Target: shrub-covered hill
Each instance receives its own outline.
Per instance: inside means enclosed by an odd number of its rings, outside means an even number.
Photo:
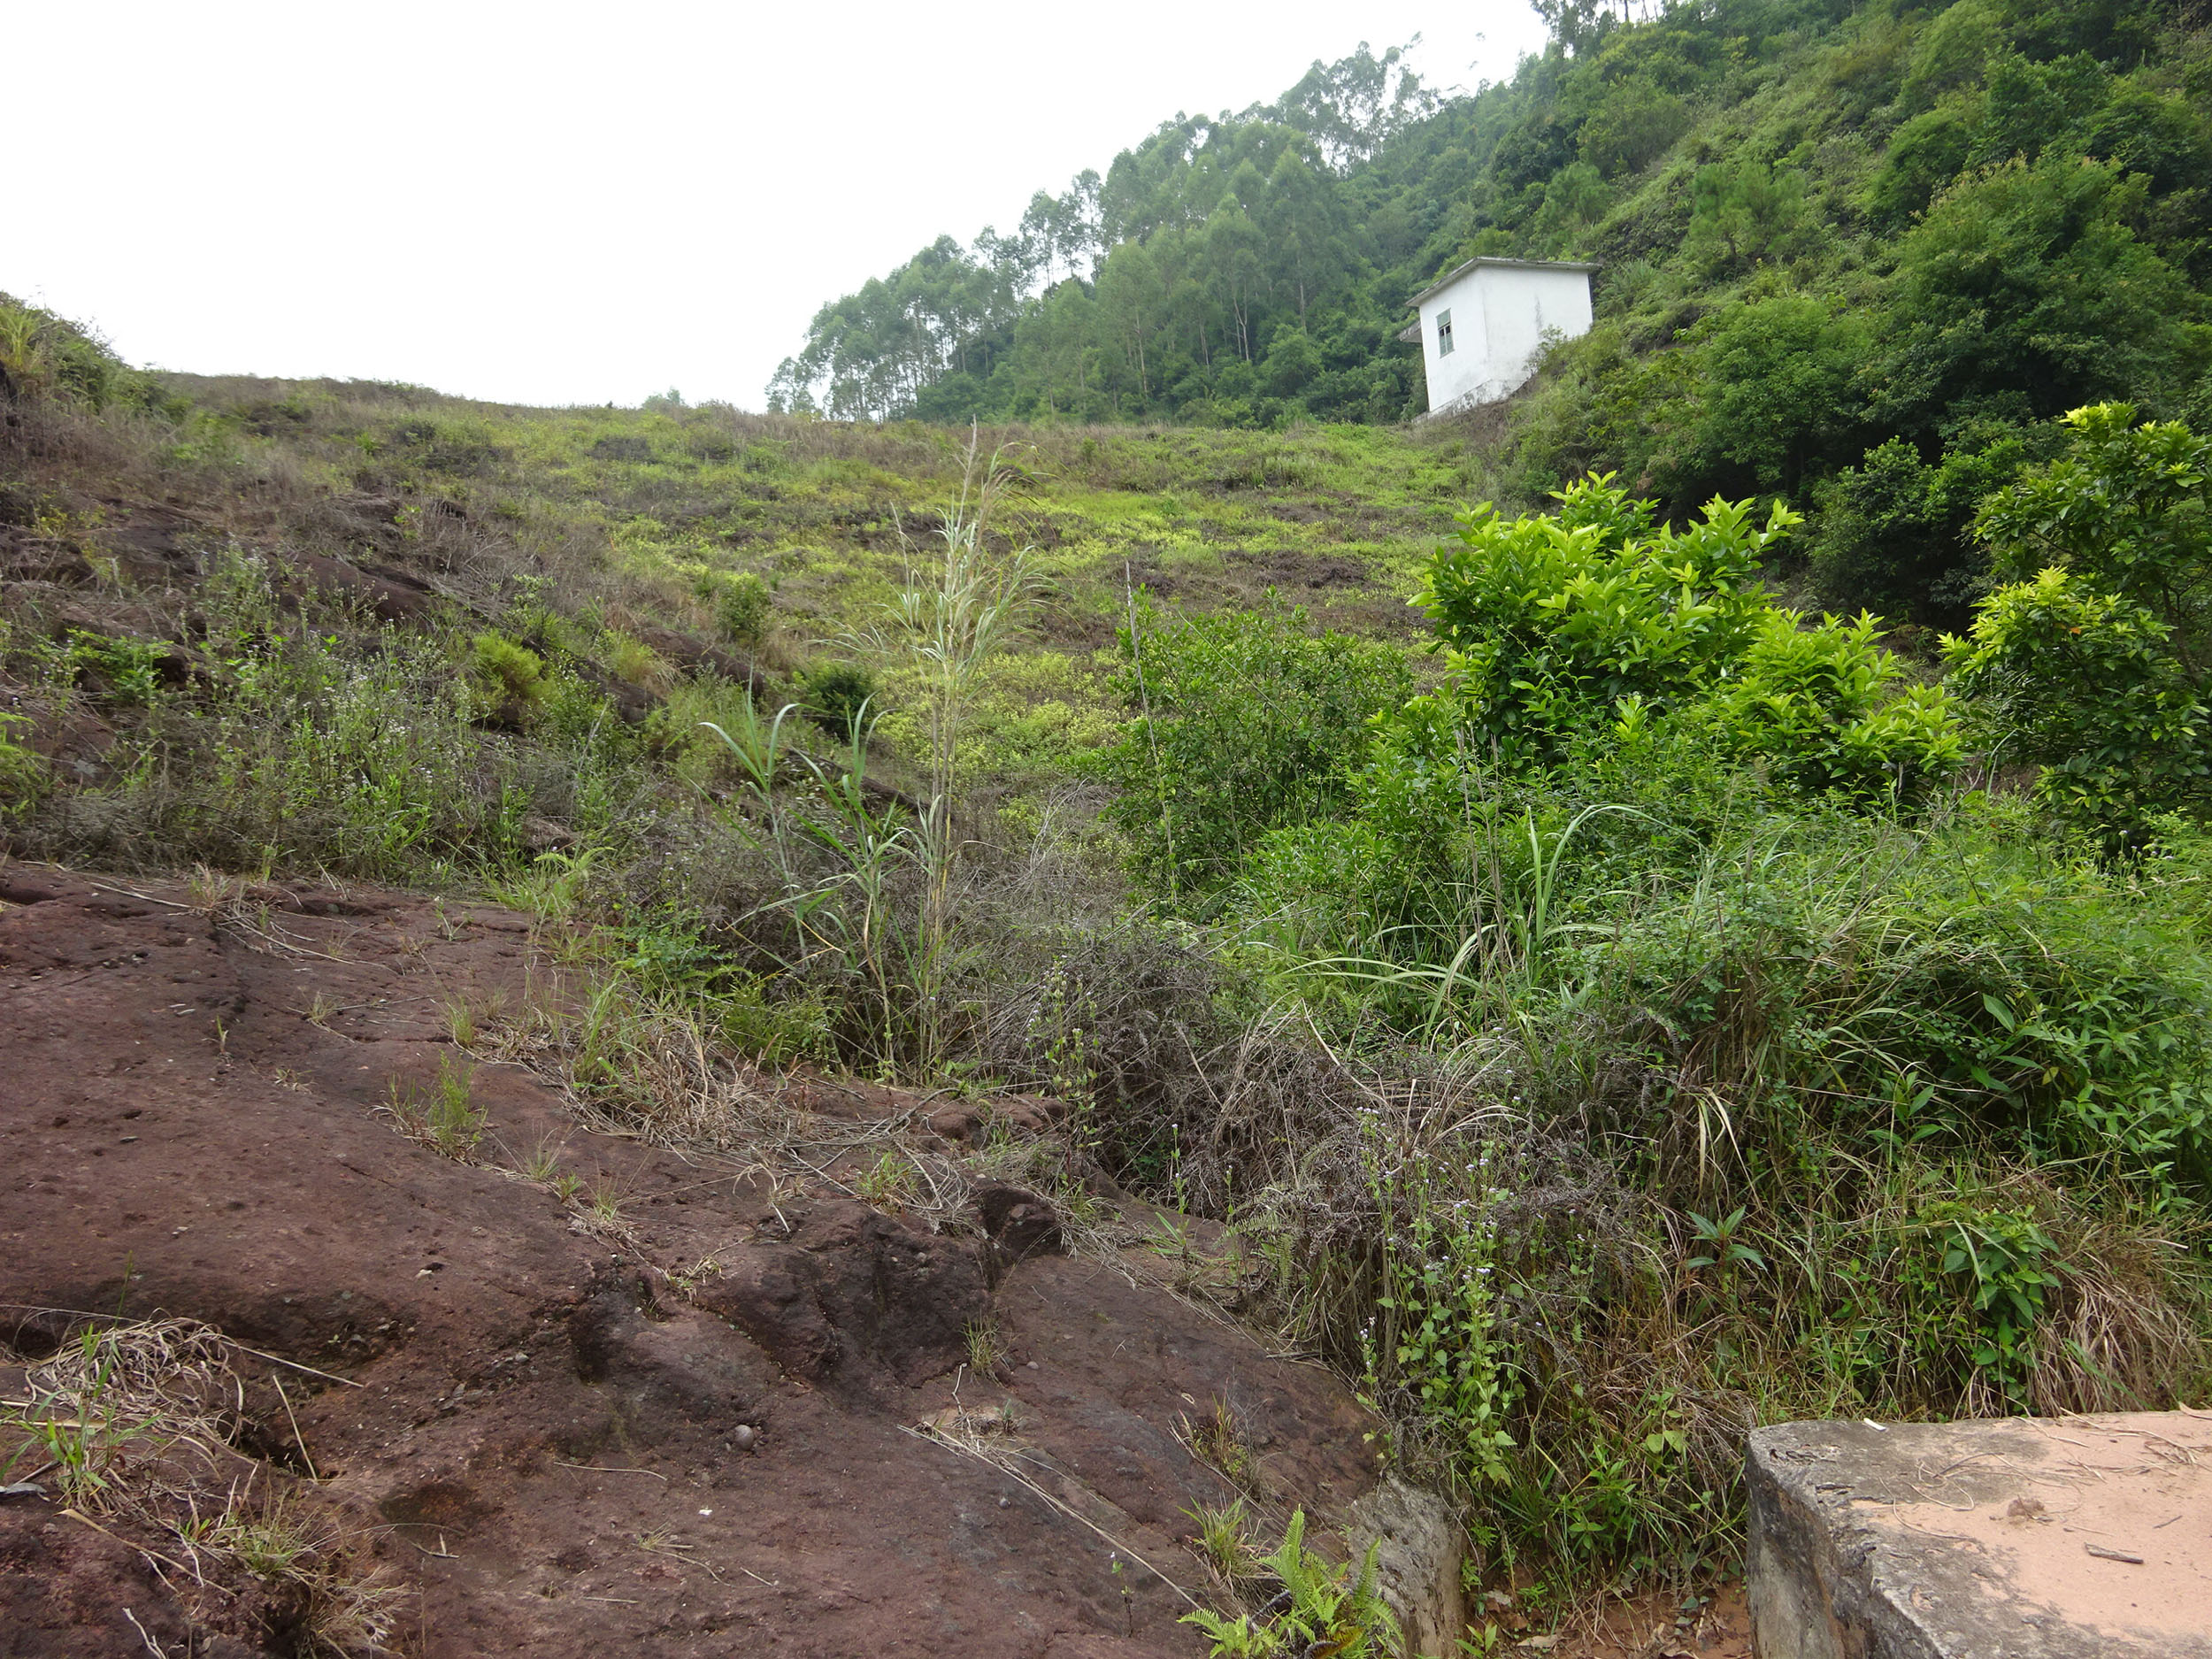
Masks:
[[[777,699],[856,699],[879,679],[875,762],[889,780],[912,781],[917,738],[890,670],[855,626],[894,599],[914,565],[929,561],[944,506],[995,449],[1006,477],[989,534],[995,546],[1028,546],[1039,598],[1021,638],[996,657],[964,742],[964,784],[1018,792],[1062,786],[1065,764],[1107,737],[1121,705],[1109,680],[1113,638],[1137,588],[1195,611],[1270,603],[1305,607],[1318,623],[1407,640],[1422,631],[1410,601],[1421,562],[1474,478],[1466,435],[1351,426],[1265,433],[1163,428],[989,428],[972,458],[969,434],[915,422],[874,427],[654,399],[643,409],[517,410],[379,384],[132,375],[103,357],[83,405],[52,420],[97,421],[109,471],[93,486],[13,482],[8,511],[22,545],[69,549],[70,569],[113,570],[139,529],[112,498],[134,478],[146,495],[191,504],[190,554],[269,544],[382,571],[428,604],[452,600],[457,626],[506,632],[545,659],[585,662],[623,696],[662,695],[686,685],[703,649],[771,677]]]
[[[1418,349],[1395,342],[1409,293],[1471,253],[1600,259],[1595,329],[1555,354],[1540,387],[1517,407],[1488,492],[1531,503],[1591,467],[1615,471],[1680,517],[1712,495],[1780,491],[1816,510],[1813,542],[1827,601],[1954,626],[1963,618],[1977,574],[1961,533],[1976,498],[2038,443],[2037,423],[2100,397],[2124,397],[2155,415],[2208,412],[2206,283],[2212,279],[2212,57],[2202,5],[2079,0],[1962,0],[1947,6],[1807,0],[1706,0],[1629,24],[1606,6],[1551,7],[1555,39],[1506,83],[1440,101],[1386,54],[1320,65],[1278,103],[1219,119],[1179,118],[1058,197],[1040,194],[1016,234],[937,246],[823,310],[774,389],[780,399],[847,414],[1125,419],[1275,426],[1301,417],[1393,421],[1421,407]]]
[[[1713,502],[1686,517],[1587,479],[1542,515],[1474,507],[1484,452],[1439,429],[1028,428],[1000,460],[945,429],[692,409],[504,411],[402,388],[150,378],[43,312],[0,306],[0,853],[83,866],[187,872],[219,910],[254,877],[364,879],[534,911],[534,964],[578,992],[570,1010],[457,1010],[454,1042],[557,1074],[588,1121],[741,1154],[762,1125],[729,1105],[751,1079],[807,1064],[934,1092],[1046,1096],[1064,1127],[1048,1154],[1000,1136],[974,1167],[1043,1183],[1077,1216],[1112,1181],[1176,1212],[1153,1246],[1188,1290],[1330,1363],[1387,1423],[1376,1450],[1457,1506],[1486,1593],[1478,1652],[1616,1589],[1711,1582],[1740,1547],[1742,1433],[1762,1420],[2125,1409],[2204,1401],[2212,1357],[2204,1199],[2212,1181],[2211,443],[2106,405],[2019,439],[2062,457],[1977,498],[1995,587],[1935,684],[1861,620],[1801,615],[1766,578],[1802,526],[1786,503]],[[1269,1624],[1275,1588],[1252,1564],[1289,1520],[1253,1505],[1207,1522],[1225,1613]],[[848,1185],[883,1210],[914,1204],[924,1176],[892,1155]],[[1190,1217],[1234,1229],[1233,1273],[1203,1269]],[[1187,1431],[1237,1467],[1234,1413]]]

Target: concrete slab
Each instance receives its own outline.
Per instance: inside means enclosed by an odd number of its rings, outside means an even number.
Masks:
[[[1862,1422],[1797,1423],[1755,1431],[1747,1448],[1751,1532],[1747,1582],[1756,1655],[1778,1659],[2212,1659],[2212,1413],[2180,1412],[1881,1426]]]

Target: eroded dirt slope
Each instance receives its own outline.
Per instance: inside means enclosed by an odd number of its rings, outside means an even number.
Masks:
[[[580,1129],[558,1094],[518,1065],[481,1065],[471,1083],[490,1125],[472,1163],[400,1133],[390,1091],[435,1087],[456,998],[521,1005],[533,969],[525,918],[382,893],[263,893],[256,926],[197,903],[185,887],[0,866],[0,1337],[35,1360],[87,1314],[195,1318],[294,1366],[281,1403],[257,1376],[242,1452],[351,1522],[403,1601],[396,1647],[419,1654],[1135,1655],[1204,1651],[1179,1617],[1206,1574],[1183,1544],[1190,1508],[1235,1495],[1178,1430],[1229,1402],[1271,1502],[1341,1520],[1376,1484],[1363,1413],[1323,1371],[1268,1356],[1248,1335],[1167,1294],[1141,1263],[1054,1255],[1048,1225],[991,1261],[981,1229],[934,1231],[837,1194]],[[0,1501],[0,1654],[250,1654],[282,1645],[243,1597],[160,1570],[124,1521],[97,1532],[48,1496]],[[580,1200],[511,1173],[549,1151],[584,1192],[617,1199],[620,1225],[596,1228]],[[966,1370],[970,1327],[993,1322],[1003,1356],[991,1376]]]

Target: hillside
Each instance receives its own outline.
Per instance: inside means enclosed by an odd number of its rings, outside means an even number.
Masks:
[[[408,388],[144,376],[58,319],[0,301],[0,1135],[23,1174],[0,1202],[5,1270],[0,1594],[25,1651],[541,1655],[631,1644],[660,1651],[1173,1655],[1204,1651],[1185,1613],[1224,1607],[1297,1515],[1390,1541],[1384,1565],[1398,1613],[1440,1644],[1460,1619],[1459,1533],[1441,1503],[1387,1481],[1363,1448],[1382,1422],[1340,1378],[1287,1360],[1227,1317],[1250,1272],[1218,1224],[1137,1197],[1077,1073],[1114,1065],[1140,1093],[1188,1087],[1184,1061],[1125,1030],[1094,1052],[1048,988],[1097,979],[1132,1016],[1204,1002],[1202,969],[1117,932],[1118,888],[1064,818],[1070,760],[1119,727],[1103,649],[1137,580],[1235,604],[1280,583],[1401,635],[1416,565],[1456,477],[1453,455],[1381,433],[1298,441],[1123,430],[1008,446],[1020,467],[1001,521],[1041,549],[1033,624],[994,658],[962,756],[964,913],[930,979],[914,984],[915,789],[932,777],[913,687],[863,636],[960,495],[964,449],[945,435],[697,410],[499,410]],[[837,802],[885,853],[839,872]],[[789,699],[761,774],[697,722],[753,742]],[[858,911],[833,914],[856,877],[878,884]],[[915,989],[966,1010],[937,1027]],[[853,732],[871,680],[886,718]]]
[[[1627,23],[1614,8],[1560,6],[1550,48],[1505,83],[1447,100],[1423,88],[1394,52],[1319,65],[1280,101],[1220,119],[1179,117],[1057,196],[1041,193],[1015,233],[937,245],[824,309],[771,391],[781,403],[847,417],[1126,420],[1279,427],[1302,419],[1396,422],[1422,407],[1418,349],[1395,342],[1414,290],[1473,253],[1601,260],[1593,334],[1555,353],[1541,387],[1518,407],[1481,493],[1527,504],[1589,468],[1617,472],[1681,516],[1713,494],[1781,493],[1816,511],[1811,549],[1827,603],[1954,627],[1963,619],[1976,575],[1961,533],[1974,498],[2037,445],[2036,423],[2106,396],[2202,423],[2212,411],[2206,286],[2212,281],[2212,53],[2200,6],[2116,7],[2096,0],[1964,0],[1947,7],[1715,0]]]
[[[941,523],[929,503],[958,492],[968,436],[914,422],[878,429],[667,403],[632,411],[502,409],[407,389],[330,383],[246,382],[171,375],[161,385],[198,411],[211,466],[252,465],[276,454],[330,488],[370,498],[388,554],[438,529],[469,542],[488,582],[580,557],[620,594],[608,621],[617,633],[677,627],[743,656],[792,684],[872,655],[854,625],[891,601]],[[1133,586],[1207,610],[1254,603],[1271,591],[1329,625],[1411,639],[1419,619],[1409,605],[1422,560],[1471,483],[1464,434],[1406,435],[1373,428],[1260,435],[1177,428],[1084,431],[1044,428],[991,434],[1010,478],[996,534],[1033,546],[1042,601],[1024,638],[995,664],[970,741],[993,788],[1033,785],[1106,737],[1119,709],[1106,676]],[[641,689],[664,688],[673,670],[633,643],[606,671]],[[879,758],[900,777],[905,726],[888,710]],[[750,619],[732,589],[762,603]]]
[[[984,1652],[1387,1653],[1390,1605],[1481,1653],[1666,1610],[1683,1646],[1724,1645],[1743,1541],[1743,1436],[1763,1422],[2141,1409],[2203,1402],[2211,1386],[2212,437],[2117,402],[2016,426],[2014,450],[1944,462],[1976,573],[1969,627],[1941,641],[1791,605],[1834,533],[1774,497],[1679,505],[1585,476],[1536,513],[1481,499],[1536,427],[1597,383],[1566,364],[1517,408],[1455,426],[932,426],[703,408],[507,410],[404,387],[150,375],[54,315],[0,300],[0,1041],[20,1089],[0,1110],[32,1177],[2,1198],[17,1302],[0,1455],[52,1486],[1,1508],[0,1563],[53,1630],[124,1639],[115,1607],[263,1651],[523,1652],[650,1637],[672,1654],[942,1640],[1009,1583],[1014,1612]],[[1376,1590],[1357,1575],[1358,1515],[1423,1545]],[[736,1482],[785,1545],[710,1527]],[[157,1602],[136,1551],[208,1570]]]

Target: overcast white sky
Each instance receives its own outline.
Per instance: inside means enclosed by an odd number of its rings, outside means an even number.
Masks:
[[[937,234],[1014,228],[1031,194],[1110,159],[1177,111],[1235,110],[1284,91],[1312,61],[1425,35],[1417,60],[1432,85],[1502,79],[1543,35],[1525,0],[1364,0],[1361,3],[1112,0],[1094,5],[633,3],[246,4],[240,0],[35,0],[11,10],[7,103],[16,157],[0,245],[0,288],[100,327],[127,359],[180,370],[405,380],[472,396],[528,403],[633,403],[667,387],[757,409],[777,362],[797,349],[816,306],[902,260]]]

